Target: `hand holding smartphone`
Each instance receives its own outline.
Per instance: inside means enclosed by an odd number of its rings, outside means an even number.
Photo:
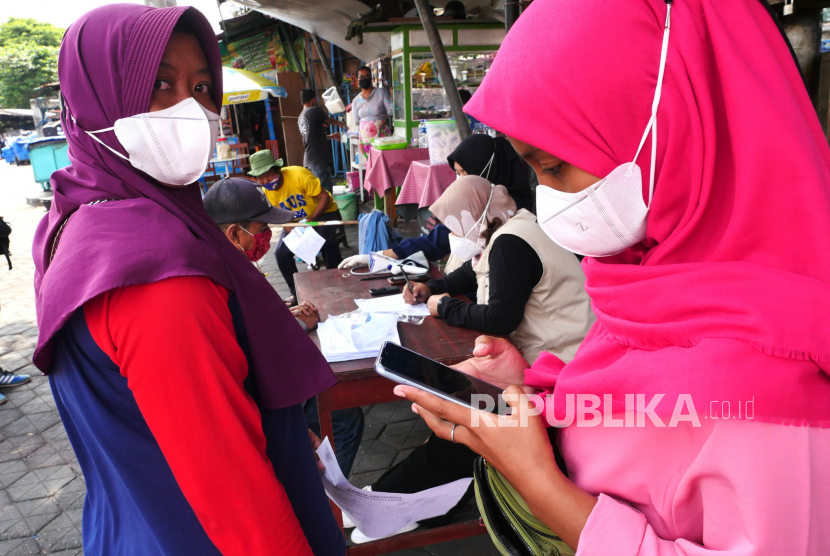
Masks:
[[[468,408],[485,409],[497,414],[499,407],[505,407],[501,397],[503,390],[496,386],[451,368],[394,343],[385,342],[376,360],[375,369],[378,374],[395,382],[424,390],[446,400]],[[485,397],[486,408],[474,407],[472,395],[477,395],[477,401]],[[493,403],[487,402],[488,397]]]

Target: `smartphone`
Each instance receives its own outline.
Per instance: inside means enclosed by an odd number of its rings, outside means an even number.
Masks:
[[[487,403],[487,409],[496,414],[499,408],[505,406],[501,399],[502,389],[491,384],[451,368],[392,342],[385,342],[376,360],[375,369],[378,374],[395,382],[425,390],[445,400],[470,408],[472,407],[472,394],[489,395],[494,404]],[[476,409],[485,409],[483,406]]]
[[[403,276],[395,276],[387,279],[388,282],[393,285],[399,285],[407,283]],[[408,276],[410,282],[425,282],[430,279],[428,275],[419,275],[414,277],[412,276]]]
[[[402,293],[398,287],[390,286],[387,287],[375,288],[371,288],[369,291],[370,295],[375,296],[383,296]]]

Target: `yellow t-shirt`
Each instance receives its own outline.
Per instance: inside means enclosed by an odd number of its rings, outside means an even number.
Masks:
[[[322,191],[319,179],[314,176],[312,172],[305,168],[298,166],[289,166],[281,168],[283,184],[278,190],[270,190],[263,188],[264,193],[272,205],[294,212],[294,221],[309,217],[315,212],[318,203],[315,197],[319,196]],[[324,212],[329,213],[338,210],[338,206],[332,195],[328,206]]]

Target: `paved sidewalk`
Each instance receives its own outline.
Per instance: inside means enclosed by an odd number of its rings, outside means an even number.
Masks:
[[[45,213],[44,209],[26,206],[25,196],[35,196],[42,190],[34,181],[30,166],[14,167],[4,163],[0,167],[0,215],[12,225],[11,246],[13,270],[8,272],[4,258],[0,267],[0,368],[34,376],[27,385],[1,390],[10,400],[0,407],[0,554],[10,556],[37,554],[69,555],[82,554],[81,519],[85,486],[78,464],[56,410],[47,379],[31,365],[31,356],[36,345],[37,333],[33,285],[34,266],[31,257],[32,240],[36,226]]]
[[[37,333],[33,286],[34,267],[30,254],[35,228],[45,212],[43,208],[32,208],[25,204],[25,196],[35,196],[41,190],[32,180],[31,167],[15,167],[0,161],[0,213],[12,226],[11,247],[14,269],[7,272],[4,258],[0,259],[0,367],[33,377],[29,384],[1,390],[10,400],[0,407],[0,556],[36,555],[83,555],[81,523],[85,484],[78,464],[58,415],[47,380],[31,364]],[[351,479],[358,488],[370,484],[390,465],[402,459],[427,438],[429,433],[423,422],[412,413],[406,401],[366,407],[366,427]],[[487,536],[396,553],[400,556],[457,556],[497,554]],[[272,251],[263,258],[263,271],[268,272],[270,281],[281,295],[287,296],[287,288],[276,267]],[[350,250],[342,249],[344,257],[356,253],[357,235],[355,227],[349,231]]]

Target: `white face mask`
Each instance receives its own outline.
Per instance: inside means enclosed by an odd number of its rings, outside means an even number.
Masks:
[[[189,98],[171,107],[163,110],[141,114],[116,120],[113,127],[87,133],[94,139],[122,158],[129,161],[132,165],[162,183],[173,185],[187,185],[194,182],[205,172],[214,149],[219,129],[219,116],[206,109],[195,99]],[[94,134],[113,130],[117,138],[130,156],[126,157],[102,141]]]
[[[453,234],[448,235],[451,249],[451,254],[465,262],[477,256],[483,251],[483,247],[476,241],[468,238],[476,230],[480,235],[480,225],[485,220],[489,206],[493,196],[495,185],[491,183],[491,191],[486,205],[482,215],[473,225],[464,237],[459,237]],[[478,234],[475,238],[478,239]]]
[[[450,246],[452,255],[460,259],[465,262],[473,258],[481,253],[483,249],[479,244],[465,237],[463,238],[450,234],[449,237]]]
[[[652,114],[632,162],[620,165],[602,180],[577,193],[561,192],[543,185],[536,188],[538,222],[545,232],[555,243],[572,252],[586,256],[599,257],[615,255],[644,240],[646,236],[646,221],[649,208],[642,198],[642,176],[636,160],[650,131],[651,135],[651,161],[648,203],[651,203],[654,187],[657,137],[657,111],[660,99],[666,59],[670,25],[671,3],[668,3],[657,85],[652,107]]]

